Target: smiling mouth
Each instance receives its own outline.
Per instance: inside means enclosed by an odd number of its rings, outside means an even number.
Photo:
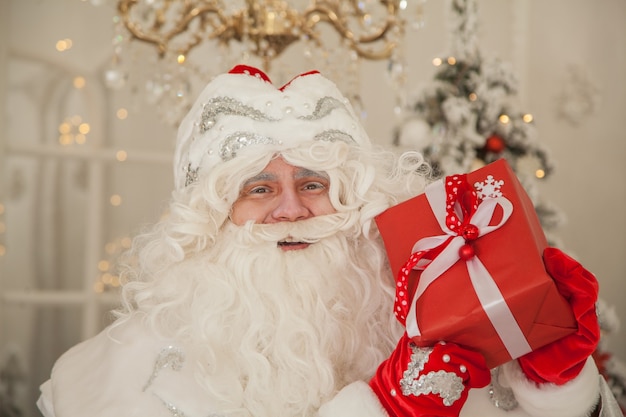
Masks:
[[[297,250],[304,249],[308,247],[312,243],[299,241],[284,240],[278,242],[278,247],[284,251]]]

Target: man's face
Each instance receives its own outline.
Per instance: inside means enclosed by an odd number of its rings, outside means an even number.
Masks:
[[[234,203],[231,214],[231,221],[237,225],[242,225],[251,220],[260,224],[269,224],[287,221],[292,222],[302,220],[321,215],[330,214],[336,211],[330,201],[328,193],[330,182],[327,176],[323,173],[313,171],[300,167],[292,166],[279,157],[271,161],[262,172],[247,180],[244,184],[238,198]],[[280,242],[279,246],[284,250],[305,249],[309,244],[301,242]]]

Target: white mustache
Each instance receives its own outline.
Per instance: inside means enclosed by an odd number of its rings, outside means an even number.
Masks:
[[[240,230],[245,230],[245,233],[236,233],[239,237],[244,239],[247,243],[258,243],[269,242],[273,243],[284,242],[293,242],[316,243],[323,239],[334,235],[339,232],[352,229],[356,231],[357,215],[348,213],[335,213],[333,214],[319,216],[304,220],[293,222],[282,222],[271,224],[256,224],[251,221],[247,222]]]

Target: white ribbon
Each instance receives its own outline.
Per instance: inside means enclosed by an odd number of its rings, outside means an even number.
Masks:
[[[417,322],[415,309],[417,301],[425,291],[427,287],[460,259],[459,250],[466,243],[464,238],[458,235],[459,231],[451,231],[446,224],[446,190],[441,180],[428,186],[425,191],[427,199],[444,235],[427,237],[419,240],[413,247],[413,252],[430,250],[440,245],[452,237],[449,243],[442,252],[426,265],[420,262],[414,269],[423,269],[406,320],[406,329],[409,337],[414,337],[422,335]],[[516,359],[532,350],[500,291],[492,277],[478,257],[474,256],[465,262],[472,285],[484,310],[511,357]],[[478,238],[500,228],[509,218],[513,211],[513,204],[505,197],[485,198],[470,219],[470,223],[478,228]],[[503,217],[497,225],[489,225],[497,205],[503,209]]]

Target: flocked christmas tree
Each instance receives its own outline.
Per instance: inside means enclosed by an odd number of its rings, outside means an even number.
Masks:
[[[510,66],[496,59],[484,59],[478,47],[477,30],[478,24],[476,0],[451,0],[452,34],[452,50],[449,56],[433,60],[437,70],[432,83],[421,90],[410,104],[404,119],[394,131],[394,144],[401,148],[421,151],[432,167],[436,177],[460,173],[466,173],[504,157],[516,173],[532,200],[550,245],[561,246],[559,240],[553,232],[562,222],[564,217],[558,209],[542,199],[538,192],[537,181],[544,181],[555,169],[548,150],[539,142],[538,132],[532,115],[519,109],[516,101],[517,81]],[[608,352],[603,338],[594,356],[601,372],[607,380],[622,407],[626,407],[626,366]],[[617,331],[620,323],[611,307],[600,302],[598,306],[599,318],[604,335]]]
[[[397,146],[420,150],[433,167],[435,175],[440,176],[471,171],[481,166],[505,157],[524,185],[533,202],[551,244],[558,245],[557,239],[550,232],[562,223],[563,216],[559,210],[541,199],[537,191],[537,182],[550,176],[553,170],[553,164],[548,152],[538,140],[537,130],[531,114],[520,110],[516,105],[517,81],[511,68],[497,59],[484,60],[478,48],[476,3],[472,0],[452,0],[452,50],[450,56],[433,60],[437,68],[433,82],[421,91],[410,106],[406,119],[397,128],[394,141]]]

